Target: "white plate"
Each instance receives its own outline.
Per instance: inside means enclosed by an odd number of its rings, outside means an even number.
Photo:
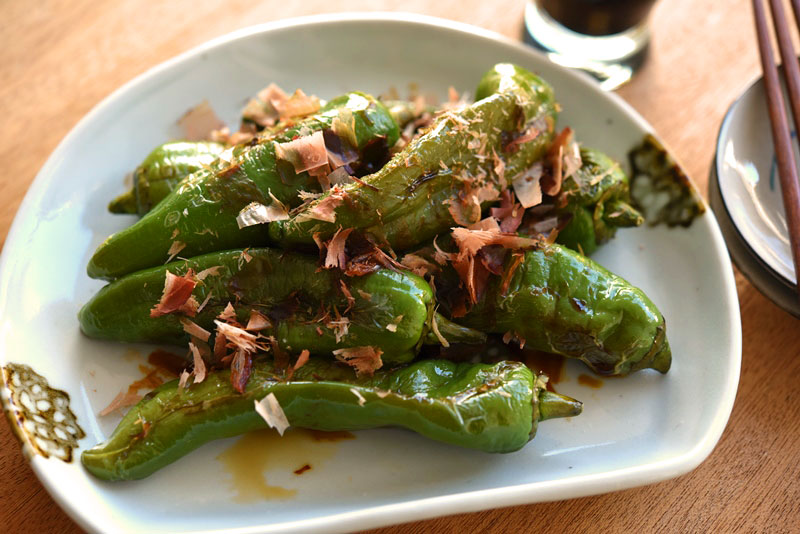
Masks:
[[[87,474],[79,464],[34,456],[32,467],[59,504],[87,530],[123,532],[339,532],[486,508],[581,496],[650,483],[683,474],[698,465],[716,444],[732,409],[740,368],[741,334],[738,304],[730,262],[714,217],[709,211],[688,229],[645,227],[624,232],[597,253],[596,259],[646,291],[665,314],[675,363],[667,376],[647,371],[591,389],[576,383],[584,368],[570,363],[558,390],[586,401],[581,417],[543,423],[535,440],[516,454],[491,455],[442,445],[393,428],[359,433],[355,440],[329,444],[307,444],[319,460],[304,476],[294,476],[287,464],[266,473],[270,483],[298,490],[295,498],[238,503],[227,472],[216,457],[236,440],[213,443],[145,480],[128,483],[102,483]],[[448,86],[472,91],[482,73],[496,62],[510,61],[537,71],[553,84],[564,110],[559,124],[573,126],[581,140],[625,162],[626,152],[652,128],[619,98],[601,92],[587,79],[553,65],[526,47],[480,29],[420,16],[351,15],[308,18],[246,29],[208,43],[151,70],[108,97],[76,126],[44,165],[23,202],[3,250],[0,283],[0,361],[25,362],[71,396],[72,407],[88,436],[79,443],[85,449],[102,440],[117,423],[114,417],[99,418],[95,414],[134,379],[141,377],[129,347],[90,340],[80,335],[75,313],[102,284],[87,278],[84,268],[95,247],[108,235],[133,221],[107,213],[105,205],[122,187],[122,179],[152,147],[176,135],[175,120],[187,108],[207,98],[228,122],[235,123],[244,100],[269,82],[329,97],[355,88],[378,94],[393,85],[402,91],[412,82],[445,98]]]
[[[794,286],[796,279],[775,156],[763,82],[761,77],[753,83],[731,106],[726,114],[718,136],[715,163],[722,200],[736,229],[752,250],[785,285]],[[796,141],[793,145],[796,159],[800,157]],[[798,133],[793,131],[793,138]]]

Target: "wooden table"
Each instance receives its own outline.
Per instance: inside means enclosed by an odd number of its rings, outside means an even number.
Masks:
[[[523,1],[406,1],[307,0],[303,2],[233,0],[150,2],[131,0],[100,2],[86,0],[23,2],[7,0],[0,3],[0,109],[5,117],[0,135],[0,160],[5,170],[0,178],[0,234],[4,237],[29,184],[57,144],[84,114],[114,89],[154,65],[204,41],[246,25],[306,14],[373,9],[413,11],[475,24],[516,39],[522,34]],[[729,424],[717,448],[698,469],[682,477],[646,487],[592,497],[459,515],[381,529],[372,532],[637,532],[782,532],[800,529],[800,397],[797,386],[800,367],[800,322],[770,303],[737,272],[736,277],[742,313],[744,349],[740,387]],[[651,122],[704,192],[716,134],[727,106],[759,72],[749,1],[741,0],[662,0],[654,10],[651,58],[635,79],[618,92]],[[30,470],[6,424],[0,424],[0,530],[7,532],[79,532],[78,528],[55,504]]]

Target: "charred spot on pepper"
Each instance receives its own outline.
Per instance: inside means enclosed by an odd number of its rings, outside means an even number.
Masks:
[[[219,176],[215,176],[209,179],[203,187],[209,199],[218,204],[225,210],[233,212],[238,215],[239,210],[251,202],[269,203],[254,182],[243,173],[240,168],[223,178]]]
[[[512,154],[519,150],[519,146],[517,143],[513,142],[523,134],[516,130],[509,131],[505,130],[501,132],[501,149],[502,153],[507,154]]]
[[[288,186],[296,185],[298,175],[295,171],[293,166],[290,162],[278,159],[275,160],[275,168],[282,184]]]
[[[231,291],[237,293],[242,293],[256,289],[265,277],[274,275],[275,271],[272,262],[260,256],[255,256],[251,261],[242,263],[238,272],[230,277],[228,282],[228,286]]]
[[[385,165],[390,160],[391,156],[386,137],[384,136],[370,139],[361,150],[361,156],[360,160],[352,165],[353,175],[360,178],[375,173]]]
[[[293,319],[298,319],[297,312],[304,308],[302,294],[299,290],[291,293],[286,297],[275,304],[265,311],[265,315],[275,324]]]
[[[597,346],[597,341],[591,334],[575,331],[566,334],[557,339],[554,345],[558,350],[564,354],[581,359],[585,362],[597,373],[601,375],[610,375],[615,373],[618,361],[616,357]]]
[[[570,299],[570,303],[575,310],[586,314],[589,310],[586,303],[583,299],[572,297]]]
[[[148,421],[140,417],[138,421],[142,428],[141,432],[134,439],[142,439],[146,438],[152,425],[153,424]]]
[[[358,159],[358,153],[357,149],[351,146],[340,138],[332,129],[324,129],[322,131],[325,148],[330,153],[334,154],[342,162],[346,162],[343,166],[348,172],[348,174],[353,174],[353,170],[351,166],[351,162],[355,163]]]
[[[423,174],[410,183],[406,188],[406,197],[413,195],[418,188],[422,185],[438,176],[440,171],[435,170],[434,171],[430,171]]]
[[[155,395],[155,390],[152,390],[143,395],[142,400],[147,400],[152,399]]]
[[[225,179],[230,177],[241,170],[241,164],[237,162],[217,172],[217,177],[220,179]]]

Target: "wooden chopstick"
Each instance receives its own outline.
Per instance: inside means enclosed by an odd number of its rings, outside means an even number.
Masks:
[[[786,114],[787,113],[772,49],[771,41],[762,0],[753,0],[754,15],[767,99],[767,103],[776,155],[777,165],[790,240],[790,244],[795,270],[795,286],[800,299],[800,187],[795,159]],[[789,30],[780,0],[770,0],[773,17],[773,21],[783,57],[784,71],[794,111],[795,123],[800,125],[800,70],[797,65],[797,59],[789,37]]]
[[[781,56],[784,73],[796,131],[800,133],[800,64],[797,59],[791,39],[790,31],[784,10],[782,0],[769,0],[775,32]]]
[[[799,28],[800,26],[800,0],[791,0],[795,18],[796,23]]]

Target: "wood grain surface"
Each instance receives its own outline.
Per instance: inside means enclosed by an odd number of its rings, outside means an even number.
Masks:
[[[57,144],[85,113],[113,90],[149,68],[208,39],[251,24],[301,15],[356,10],[401,10],[428,14],[478,25],[516,39],[521,37],[524,1],[359,1],[337,0],[296,2],[227,0],[204,1],[80,0],[24,2],[17,0],[0,0],[0,105],[4,118],[0,139],[0,199],[0,235],[4,238],[29,184]],[[737,272],[736,278],[742,313],[743,361],[741,380],[732,416],[720,442],[708,459],[690,474],[655,485],[586,498],[464,514],[379,529],[372,533],[549,532],[797,532],[800,528],[800,396],[797,385],[800,374],[800,323],[768,301]],[[746,0],[660,0],[652,14],[653,40],[649,60],[633,81],[618,92],[652,124],[705,193],[716,134],[727,107],[760,72],[749,4]],[[0,532],[80,532],[79,528],[58,508],[31,471],[7,425],[0,423]]]

